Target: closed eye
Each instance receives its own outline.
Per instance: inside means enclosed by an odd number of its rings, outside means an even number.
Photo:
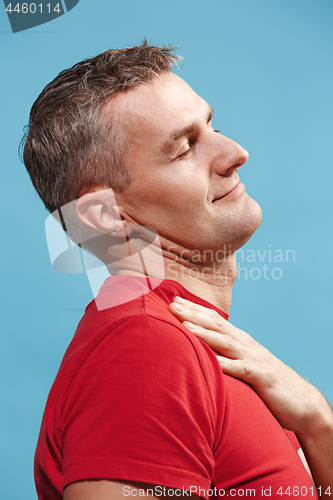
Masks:
[[[175,158],[175,160],[187,158],[191,153],[193,148],[197,143],[198,141],[197,133],[195,137],[189,137],[188,144],[187,142],[188,149],[185,150],[187,151],[181,152]],[[208,126],[216,133],[220,133],[221,131],[222,130],[217,130],[212,127],[212,123],[213,113],[209,116],[207,123]]]
[[[182,153],[181,153],[174,159],[182,159],[190,155],[191,151],[192,148],[190,146],[187,150]]]
[[[188,149],[184,150],[186,151],[181,150],[180,155],[179,153],[176,157],[176,159],[181,159],[185,158],[190,155],[193,149],[196,145],[198,141],[198,140],[197,136],[193,137],[189,137],[188,141],[186,145],[184,145],[184,147],[187,146]]]

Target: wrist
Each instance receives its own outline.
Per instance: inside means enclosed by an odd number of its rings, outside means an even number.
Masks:
[[[322,436],[323,440],[327,438],[332,439],[333,435],[333,412],[331,407],[322,394],[318,391],[318,398],[311,398],[311,402],[309,403],[305,417],[301,427],[296,433],[297,437],[301,444],[303,446],[310,442],[317,442]]]

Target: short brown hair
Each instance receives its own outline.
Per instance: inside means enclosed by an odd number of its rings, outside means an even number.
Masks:
[[[129,185],[130,179],[124,163],[124,136],[120,134],[115,120],[102,120],[103,107],[115,93],[125,91],[147,82],[161,73],[170,71],[180,57],[172,53],[173,48],[169,46],[149,46],[146,39],[141,45],[117,50],[110,50],[89,59],[84,60],[63,71],[50,83],[46,86],[33,105],[31,110],[28,130],[22,142],[24,146],[23,159],[34,186],[48,210],[52,212],[64,205],[78,198],[83,189],[92,186],[110,187],[119,192]]]

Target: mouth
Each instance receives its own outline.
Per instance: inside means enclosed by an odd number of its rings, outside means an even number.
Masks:
[[[239,181],[233,188],[223,195],[215,198],[212,200],[212,204],[213,203],[220,200],[225,198],[233,193],[236,189],[242,185],[241,181]]]

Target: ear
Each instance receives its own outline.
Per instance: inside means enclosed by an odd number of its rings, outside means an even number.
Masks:
[[[98,190],[85,194],[78,199],[76,206],[77,215],[84,224],[102,233],[122,238],[128,237],[132,230],[131,226],[128,225],[126,220],[122,219],[114,197],[113,191],[110,187],[106,189]]]

